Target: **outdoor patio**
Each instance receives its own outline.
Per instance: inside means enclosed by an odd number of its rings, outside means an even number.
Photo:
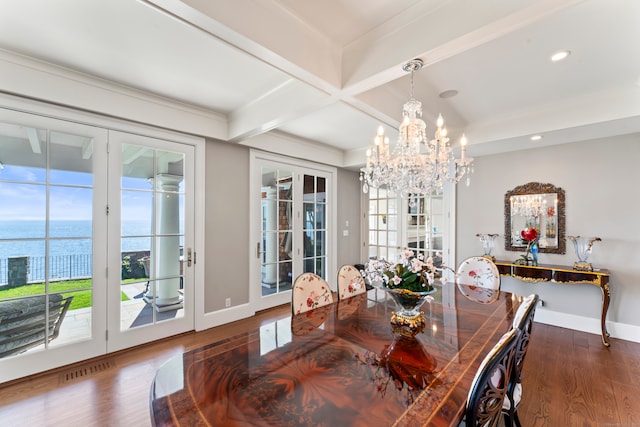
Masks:
[[[137,283],[127,284],[122,286],[122,291],[131,299],[121,302],[121,330],[152,324],[154,312],[152,305],[144,301],[143,298],[146,287],[146,282],[135,282]],[[68,311],[62,323],[59,335],[55,340],[51,341],[50,346],[54,347],[85,338],[89,337],[90,331],[91,307]],[[160,312],[155,311],[156,322],[175,318],[183,315],[183,309]],[[42,345],[31,350],[42,349]]]

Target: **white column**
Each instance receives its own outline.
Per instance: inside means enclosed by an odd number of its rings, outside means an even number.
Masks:
[[[157,186],[156,190],[161,190],[165,192],[156,192],[156,235],[155,254],[151,253],[155,258],[151,264],[156,273],[153,283],[157,285],[156,306],[158,311],[163,311],[182,308],[182,297],[179,292],[180,286],[180,272],[179,199],[178,188],[184,177],[170,174],[158,174],[155,179]],[[154,299],[154,286],[150,286],[150,290],[145,299]],[[154,183],[153,177],[149,182]]]

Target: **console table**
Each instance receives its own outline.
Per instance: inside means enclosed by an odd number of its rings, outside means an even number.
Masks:
[[[601,319],[602,343],[608,347],[610,346],[609,339],[610,334],[607,331],[605,321],[610,301],[609,274],[608,270],[602,269],[597,269],[593,271],[585,271],[575,270],[568,266],[546,265],[530,266],[515,264],[508,261],[497,261],[495,262],[501,275],[513,277],[523,282],[529,283],[550,282],[562,284],[589,284],[594,285],[600,288],[602,293],[602,308]]]

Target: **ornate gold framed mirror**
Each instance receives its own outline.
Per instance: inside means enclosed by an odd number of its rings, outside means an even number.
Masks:
[[[524,185],[519,186],[510,191],[506,192],[504,201],[505,223],[505,249],[513,251],[526,251],[527,241],[522,238],[521,231],[526,228],[535,228],[538,232],[539,239],[538,244],[540,252],[562,254],[566,253],[565,230],[565,193],[563,189],[547,183],[530,182]]]

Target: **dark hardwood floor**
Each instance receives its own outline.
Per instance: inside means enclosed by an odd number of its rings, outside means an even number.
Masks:
[[[530,345],[523,370],[523,400],[519,411],[523,426],[621,426],[625,427],[640,426],[640,344],[611,338],[611,347],[607,348],[602,345],[600,336],[542,324],[535,323]]]
[[[288,305],[258,313],[255,317],[197,333],[186,334],[103,357],[84,364],[75,365],[0,386],[0,426],[150,426],[149,401],[150,386],[157,369],[172,356],[197,347],[288,316],[290,309]],[[524,397],[519,411],[523,426],[625,426],[640,426],[640,344],[614,339],[610,349],[603,347],[599,336],[536,323],[523,372]]]

